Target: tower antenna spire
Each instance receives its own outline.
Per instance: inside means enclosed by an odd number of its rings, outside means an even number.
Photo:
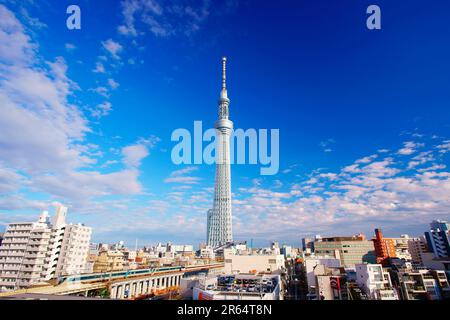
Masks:
[[[222,59],[222,89],[226,89],[226,64],[227,58],[224,56]]]

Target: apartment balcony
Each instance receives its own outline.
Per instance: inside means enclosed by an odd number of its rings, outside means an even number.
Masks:
[[[23,260],[23,264],[30,265],[37,265],[42,264],[44,263],[44,259],[35,259],[29,258],[31,259],[25,259]]]
[[[30,240],[28,243],[28,245],[39,245],[46,244],[46,243],[45,239],[40,239],[42,240]]]
[[[4,251],[0,251],[0,257],[23,257],[24,253],[22,252],[18,252]]]
[[[4,248],[7,248],[9,250],[25,250],[27,249],[27,245],[26,244],[22,244],[18,245],[19,244],[15,244],[13,245],[8,245],[10,246]]]
[[[35,271],[35,273],[25,274],[24,273],[20,274],[20,279],[18,279],[19,281],[23,279],[28,280],[39,279],[40,277],[40,272],[36,273]]]
[[[15,282],[5,281],[4,281],[0,279],[0,287],[4,286],[10,288],[12,291],[14,288]]]
[[[411,286],[413,287],[409,287],[408,290],[409,291],[414,294],[419,293],[425,293],[428,291],[422,286]]]
[[[21,256],[20,258],[13,258],[5,259],[7,258],[0,259],[0,264],[6,263],[9,264],[22,263],[23,260]]]
[[[21,265],[11,265],[7,264],[5,265],[1,267],[0,266],[0,270],[9,271],[19,271],[21,267]]]
[[[34,235],[30,235],[30,239],[33,240],[37,240],[50,239],[50,235],[48,234],[32,234]]]
[[[20,288],[26,288],[31,286],[33,282],[26,280],[18,280],[16,284],[17,287]]]
[[[27,248],[27,253],[37,253],[42,252],[40,253],[46,254],[47,252],[47,248],[43,246],[40,246],[32,247],[31,246]]]
[[[7,245],[26,245],[28,243],[28,239],[23,240],[15,239],[3,239],[2,244],[2,246]]]
[[[24,258],[29,259],[44,259],[46,257],[45,253],[26,253],[24,257]]]
[[[19,270],[21,271],[26,272],[41,272],[41,269],[39,267],[33,266],[31,267],[23,267]]]

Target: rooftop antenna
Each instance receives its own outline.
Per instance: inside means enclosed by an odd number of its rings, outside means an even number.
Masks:
[[[222,89],[225,89],[226,91],[226,63],[227,59],[228,58],[224,57],[222,59],[222,68],[223,66],[222,75]]]

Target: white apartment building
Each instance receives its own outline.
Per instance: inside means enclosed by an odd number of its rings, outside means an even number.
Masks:
[[[398,300],[397,292],[393,289],[392,284],[389,273],[384,270],[381,264],[358,264],[355,266],[356,272],[356,281],[358,285],[371,299],[376,300]]]
[[[65,225],[65,219],[67,208],[60,205],[51,224],[47,211],[43,211],[37,222],[11,223],[7,228],[0,250],[0,291],[7,291],[25,288],[38,283],[44,282],[63,274],[76,274],[84,270],[88,255],[91,229],[80,225]],[[85,245],[87,249],[85,254]]]
[[[56,277],[63,275],[69,275],[80,274],[85,269],[90,249],[90,242],[92,231],[92,229],[81,224],[70,224],[65,227],[64,237],[62,241],[61,251],[59,256],[56,273]]]
[[[0,248],[0,291],[7,291],[29,286],[30,285],[42,281],[46,271],[46,267],[45,258],[51,232],[48,222],[48,214],[45,210],[40,216],[38,222],[11,223],[8,227],[5,233],[3,242]]]

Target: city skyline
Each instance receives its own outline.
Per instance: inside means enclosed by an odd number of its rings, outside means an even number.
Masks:
[[[445,37],[450,28],[445,23],[450,4],[437,4],[432,8],[423,8],[415,1],[406,7],[382,1],[384,22],[379,34],[365,29],[365,3],[345,6],[318,1],[314,5],[307,2],[253,5],[236,1],[225,1],[213,9],[208,1],[189,1],[178,7],[172,2],[131,0],[106,3],[80,1],[82,16],[81,30],[68,30],[65,25],[67,3],[0,1],[0,219],[0,233],[9,222],[34,220],[54,203],[68,205],[72,223],[82,222],[93,228],[93,242],[114,242],[124,240],[131,246],[137,237],[140,243],[172,242],[197,244],[205,241],[207,211],[213,205],[214,165],[176,166],[170,160],[170,133],[177,128],[193,129],[193,121],[214,124],[220,78],[216,64],[223,55],[229,57],[229,84],[233,89],[233,120],[242,128],[280,128],[280,171],[275,176],[261,176],[256,165],[231,165],[234,240],[254,240],[255,245],[265,246],[271,240],[299,245],[302,235],[351,235],[362,231],[370,238],[375,228],[381,228],[386,236],[422,235],[431,220],[438,219],[450,220],[450,173],[448,169],[450,147],[448,58],[450,47]],[[408,16],[414,12],[427,23],[412,26]],[[264,22],[269,15],[274,22],[271,27]],[[147,8],[145,12],[135,8],[136,3]],[[431,33],[434,47],[427,46]],[[411,47],[412,36],[418,45]]]

